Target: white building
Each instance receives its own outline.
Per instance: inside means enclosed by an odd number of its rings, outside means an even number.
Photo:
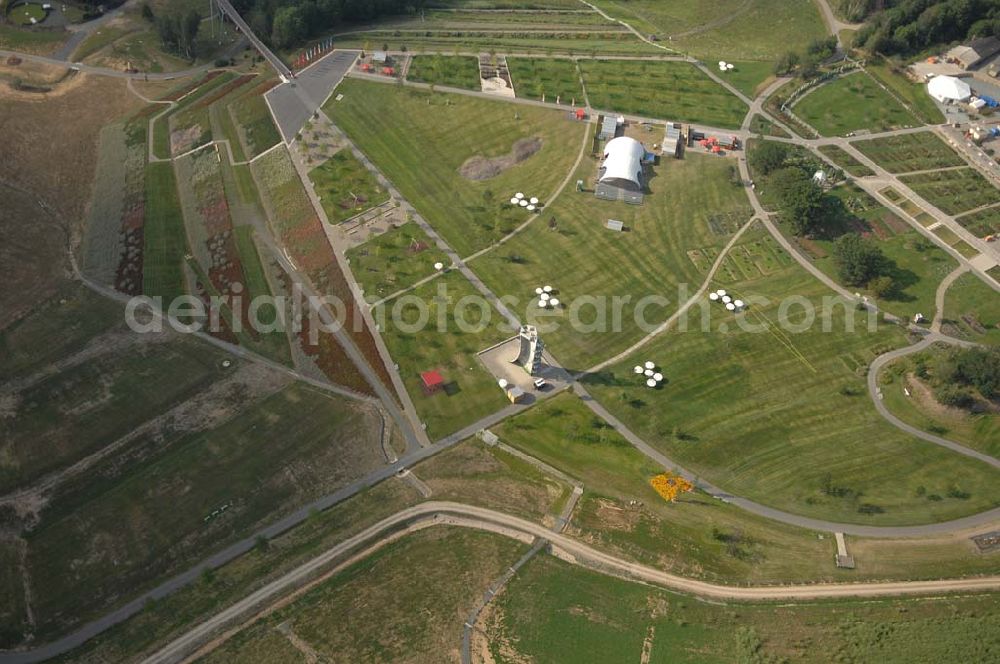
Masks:
[[[599,183],[613,186],[630,191],[641,191],[642,163],[646,151],[642,144],[633,138],[622,136],[609,141],[606,145],[604,151],[604,160],[601,167],[598,179]]]
[[[971,89],[969,85],[960,79],[954,77],[939,75],[931,79],[927,85],[928,92],[933,98],[942,103],[961,102],[968,100],[971,95]]]

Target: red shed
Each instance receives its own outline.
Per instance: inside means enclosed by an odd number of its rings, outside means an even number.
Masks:
[[[429,395],[439,391],[444,388],[444,379],[438,370],[432,370],[421,373],[420,375],[424,392]]]

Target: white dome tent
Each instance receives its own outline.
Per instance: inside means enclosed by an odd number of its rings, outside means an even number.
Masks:
[[[928,92],[933,98],[942,103],[955,102],[961,102],[967,100],[971,95],[971,87],[964,81],[955,77],[939,75],[930,80],[927,86]]]

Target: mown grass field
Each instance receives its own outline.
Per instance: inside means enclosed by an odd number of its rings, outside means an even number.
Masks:
[[[990,594],[951,598],[828,601],[779,605],[753,604],[717,605],[575,567],[546,554],[532,559],[494,601],[494,612],[484,626],[492,655],[555,663],[587,661],[639,661],[653,663],[704,662],[841,661],[931,661],[939,658],[978,661],[991,658],[997,639],[980,637],[1000,630],[1000,620],[991,609],[997,598]]]
[[[580,60],[579,64],[591,105],[600,110],[675,121],[694,122],[725,128],[738,128],[747,110],[746,105],[738,98],[712,80],[693,65],[685,62],[665,61]]]
[[[466,56],[447,56],[435,54],[433,55],[417,55],[413,57],[407,75],[407,80],[437,85],[475,90],[481,90],[479,66],[477,58]]]
[[[365,293],[365,299],[372,302],[405,288],[434,273],[434,264],[438,262],[450,263],[446,255],[434,245],[424,231],[414,222],[408,222],[371,239],[363,244],[349,249],[346,254],[350,262],[351,270]]]
[[[748,97],[752,99],[757,96],[757,92],[763,88],[765,83],[773,77],[773,63],[769,60],[744,60],[733,62],[735,68],[724,73],[718,72],[720,77],[731,84]],[[708,65],[713,64],[709,61]]]
[[[508,104],[470,97],[424,92],[371,82],[345,80],[338,89],[346,95],[340,102],[331,101],[324,109],[453,248],[464,256],[499,239],[527,218],[524,210],[505,209],[503,205],[515,191],[524,191],[546,202],[568,173],[581,148],[586,125],[569,120],[564,112],[519,106],[516,110]],[[508,154],[518,139],[540,137],[543,147],[534,155],[487,180],[471,180],[460,175],[459,169],[468,159],[477,155],[490,158]],[[374,106],[381,110],[376,115],[369,112]]]
[[[349,150],[341,150],[308,173],[330,222],[335,224],[388,201],[389,193],[380,186],[374,177]]]
[[[756,114],[752,117],[749,129],[751,133],[760,135],[782,137],[786,138],[790,137],[788,133],[780,127],[776,125],[762,115]]]
[[[982,413],[974,414],[958,408],[947,408],[938,403],[929,391],[929,386],[914,375],[915,363],[919,358],[931,366],[941,351],[936,349],[913,356],[901,358],[884,369],[879,377],[885,404],[897,417],[918,428],[959,443],[993,456],[1000,454],[1000,415],[993,413]]]
[[[494,379],[475,356],[479,352],[515,333],[499,329],[502,321],[498,313],[489,307],[483,315],[477,305],[464,308],[464,331],[456,318],[456,304],[469,295],[481,300],[479,294],[461,273],[453,272],[420,287],[410,294],[416,300],[393,303],[377,313],[379,318],[386,318],[380,325],[383,337],[395,362],[399,365],[400,374],[431,439],[435,440],[460,429],[503,407],[508,402]],[[423,393],[420,373],[438,369],[446,382],[444,390],[428,395]],[[424,323],[420,324],[422,314],[427,316]]]
[[[997,472],[987,465],[903,434],[880,418],[870,402],[863,376],[874,355],[907,343],[898,328],[882,325],[876,333],[867,331],[866,315],[859,316],[853,332],[846,332],[845,315],[854,308],[843,304],[830,307],[828,332],[824,332],[821,298],[828,293],[801,269],[793,266],[756,281],[740,283],[728,289],[751,304],[745,319],[752,331],[734,330],[734,318],[705,302],[711,315],[696,306],[690,314],[686,330],[664,334],[624,362],[587,380],[594,395],[638,434],[690,470],[731,492],[790,512],[837,521],[891,525],[936,522],[981,511],[998,505]],[[650,390],[633,376],[632,366],[648,359],[660,365],[667,381],[661,389]],[[819,308],[810,326],[800,305],[791,306],[786,315],[792,332],[780,325],[779,302],[798,295]],[[944,496],[952,486],[968,493],[968,498],[930,502],[915,491],[919,485]]]
[[[960,276],[946,292],[944,318],[945,324],[954,327],[948,331],[983,344],[1000,345],[1000,299],[998,293],[974,274]]]
[[[67,36],[64,32],[58,31],[36,30],[28,30],[10,25],[0,24],[0,48],[4,49],[43,55],[51,53],[60,46]]]
[[[960,169],[912,175],[901,177],[901,181],[908,186],[917,194],[949,215],[956,215],[984,205],[995,204],[1000,196],[1000,191],[974,169],[968,167]]]
[[[803,51],[810,41],[827,36],[826,29],[817,7],[811,3],[788,2],[784,0],[752,0],[748,2],[725,0],[707,5],[697,0],[685,0],[669,3],[658,0],[597,0],[595,4],[613,16],[627,21],[640,32],[659,35],[660,43],[710,63],[720,60],[773,60],[789,50]]]
[[[507,62],[514,89],[518,97],[524,97],[539,100],[544,96],[547,101],[555,101],[558,97],[563,104],[571,104],[575,100],[578,105],[582,105],[584,97],[577,65],[572,60],[560,59],[536,59],[507,57]]]
[[[643,205],[597,200],[593,193],[567,189],[533,224],[509,241],[473,261],[470,265],[497,294],[515,296],[517,315],[540,326],[548,347],[569,369],[582,370],[626,348],[645,334],[634,321],[640,299],[649,296],[666,297],[667,304],[652,303],[640,312],[653,327],[675,310],[681,298],[678,289],[684,283],[688,293],[696,291],[704,276],[688,252],[721,247],[736,230],[752,217],[743,189],[731,182],[730,163],[711,156],[690,154],[683,160],[665,160],[653,168]],[[553,285],[564,308],[544,313],[535,306],[534,288],[544,284]],[[575,175],[591,187],[595,176],[595,162],[588,157]],[[572,310],[574,298],[599,297],[604,319],[583,299]],[[607,219],[621,220],[630,231],[619,234],[605,228]],[[620,304],[621,324],[616,326],[614,297],[629,297]],[[573,310],[584,325],[577,329],[572,326]]]
[[[273,85],[274,81],[267,80],[254,87],[236,100],[227,104],[225,108],[237,124],[240,140],[248,158],[252,159],[276,144],[281,140],[279,132],[272,119],[270,112],[262,94]]]
[[[868,62],[865,67],[866,71],[873,76],[902,99],[922,123],[929,124],[939,124],[946,121],[944,116],[931,97],[927,94],[926,85],[910,81],[904,74],[895,72],[893,66],[885,62]]]
[[[851,549],[863,541],[866,555],[855,553],[857,568],[849,573],[828,563],[836,547],[831,537],[818,538],[816,533],[752,515],[746,511],[698,493],[683,494],[674,504],[667,504],[649,485],[650,477],[664,471],[597,418],[576,396],[562,394],[492,429],[505,442],[545,462],[581,482],[585,488],[568,533],[605,550],[687,576],[722,583],[776,583],[898,578],[902,579],[935,578],[989,571],[993,563],[965,539],[948,536],[913,540],[866,538],[848,538]]]
[[[960,166],[966,164],[955,151],[931,131],[924,131],[913,133],[851,142],[851,145],[891,173],[904,173],[914,171]]]
[[[818,150],[828,157],[841,168],[854,177],[864,177],[874,175],[873,171],[855,158],[844,149],[836,145],[824,145],[818,147]]]
[[[186,292],[182,261],[187,251],[183,218],[173,166],[168,162],[156,162],[146,165],[146,182],[143,263],[143,291],[145,295],[162,297],[164,307]]]
[[[139,438],[135,443],[138,459],[109,459],[98,466],[97,472],[68,485],[43,514],[42,524],[27,535],[32,583],[40,633],[51,634],[60,627],[115,606],[121,598],[148,587],[257,527],[365,474],[382,463],[372,417],[343,400],[296,383],[253,402],[217,426],[185,435],[178,433],[159,443]]]
[[[819,87],[802,98],[794,107],[795,113],[824,136],[836,136],[859,130],[881,131],[917,125],[918,120],[877,84],[875,80],[860,72],[840,77]]]
[[[445,653],[456,651],[462,641],[463,620],[488,585],[523,554],[526,545],[494,534],[446,528],[438,528],[413,534],[359,561],[317,585],[299,599],[239,633],[203,659],[206,664],[263,658],[276,662],[288,650],[288,639],[277,630],[278,625],[288,620],[294,634],[330,661],[436,661]]]
[[[416,53],[423,51],[432,52],[475,51],[487,53],[492,50],[499,52],[574,55],[662,55],[663,51],[638,39],[632,33],[612,27],[605,31],[578,33],[573,32],[551,33],[533,33],[518,29],[500,32],[493,31],[488,28],[481,31],[467,30],[421,30],[414,32],[399,32],[392,30],[376,30],[343,35],[337,42],[339,48],[364,48],[366,44],[386,44],[393,50],[405,50]]]

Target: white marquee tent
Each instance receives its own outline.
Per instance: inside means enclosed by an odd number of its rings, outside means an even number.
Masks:
[[[941,103],[945,103],[953,101],[966,101],[971,95],[971,90],[969,85],[962,80],[954,77],[939,75],[930,80],[927,86],[929,94]]]

